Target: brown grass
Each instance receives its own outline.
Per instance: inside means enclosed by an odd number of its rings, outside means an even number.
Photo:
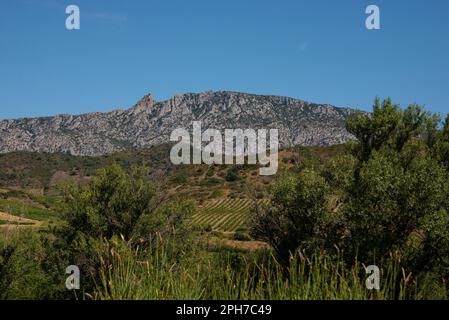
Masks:
[[[215,237],[214,237],[210,239],[208,243],[210,246],[219,247],[231,249],[236,249],[248,251],[254,251],[268,249],[271,247],[266,243],[261,241],[241,241],[226,239],[222,239]]]
[[[8,214],[9,213],[0,212],[0,220],[9,221],[9,222],[26,223],[32,223],[32,225],[28,225],[10,224],[0,225],[0,228],[5,229],[19,228],[28,227],[34,227],[38,228],[38,227],[42,226],[42,221],[33,220],[33,219],[24,218]]]

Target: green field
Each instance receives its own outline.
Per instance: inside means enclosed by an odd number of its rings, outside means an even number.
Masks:
[[[36,220],[41,221],[55,221],[59,219],[56,213],[46,208],[40,207],[27,203],[23,199],[13,198],[8,199],[0,199],[0,212],[5,212],[12,215],[17,216],[21,216],[24,218]]]
[[[248,222],[250,211],[253,205],[253,200],[249,199],[240,199],[222,198],[220,199],[210,200],[200,207],[198,213],[193,216],[193,222],[198,225],[210,225],[215,230],[227,232],[234,232],[239,228],[243,228],[248,227]],[[259,204],[263,202],[263,200],[258,200]]]
[[[0,225],[14,225],[27,226],[31,226],[35,224],[27,222],[10,221],[4,220],[0,220]]]

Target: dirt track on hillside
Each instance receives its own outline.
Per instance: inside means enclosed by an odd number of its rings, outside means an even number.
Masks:
[[[42,222],[37,220],[29,219],[16,216],[12,215],[2,212],[0,212],[0,220],[7,221],[15,223],[32,223],[32,225],[9,224],[0,225],[0,228],[14,228],[21,227],[19,228],[26,227],[40,227],[42,224]]]
[[[209,245],[223,247],[223,246],[228,248],[235,249],[240,249],[250,251],[254,251],[271,248],[270,247],[267,243],[259,241],[240,241],[228,239],[213,238],[209,240]]]

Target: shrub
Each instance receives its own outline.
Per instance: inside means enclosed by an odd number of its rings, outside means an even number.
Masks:
[[[69,292],[65,290],[64,281],[65,276],[64,272],[65,268],[64,263],[58,258],[51,254],[51,244],[48,239],[44,236],[37,234],[30,230],[25,230],[13,233],[11,237],[0,239],[0,299],[52,299],[70,296]]]
[[[449,252],[445,249],[449,243],[449,202],[446,197],[449,192],[449,173],[447,169],[446,145],[449,141],[449,116],[443,129],[439,129],[438,116],[425,112],[420,106],[412,105],[403,111],[388,98],[382,104],[376,99],[372,114],[357,113],[348,120],[347,128],[359,141],[348,146],[350,153],[334,158],[322,168],[316,165],[299,167],[299,174],[289,173],[279,179],[274,185],[271,202],[267,207],[255,207],[253,235],[271,244],[283,262],[296,250],[321,249],[331,253],[333,246],[339,246],[346,263],[352,263],[356,258],[367,265],[386,259],[393,253],[401,256],[401,266],[419,279],[425,272],[435,272],[442,278],[449,278]]]
[[[157,191],[156,185],[148,181],[145,168],[132,168],[130,173],[125,172],[119,165],[115,164],[109,167],[99,170],[97,175],[88,186],[82,187],[71,185],[68,189],[65,198],[65,224],[56,231],[58,238],[55,249],[63,251],[65,255],[71,258],[72,263],[80,267],[82,273],[89,276],[84,283],[84,290],[89,290],[98,276],[99,262],[95,253],[100,242],[104,239],[108,240],[114,237],[121,237],[129,242],[131,246],[154,244],[157,239],[175,239],[180,243],[179,250],[183,250],[188,245],[186,240],[190,233],[190,225],[185,222],[194,213],[195,205],[190,201],[184,201],[176,200],[166,201]]]
[[[234,166],[229,169],[228,170],[225,177],[225,180],[229,182],[234,182],[240,179],[239,174],[239,169],[235,166]]]
[[[239,241],[250,241],[253,239],[248,231],[241,231],[237,230],[234,234],[233,239]]]
[[[266,207],[256,206],[253,215],[253,224],[252,233],[255,237],[268,242],[275,250],[279,259],[286,262],[293,253],[300,248],[304,249],[313,246],[321,246],[319,238],[323,238],[326,233],[326,226],[330,217],[327,207],[327,202],[328,186],[325,180],[319,174],[314,171],[306,169],[298,175],[289,175],[282,178],[275,183],[272,189],[272,199],[270,204]]]

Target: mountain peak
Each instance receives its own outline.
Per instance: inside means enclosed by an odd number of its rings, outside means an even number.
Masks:
[[[140,99],[138,103],[132,108],[135,112],[140,112],[142,111],[151,109],[154,105],[154,100],[150,92]]]
[[[177,95],[166,101],[155,102],[151,94],[144,95],[132,108],[118,112],[100,113],[96,112],[78,116],[54,117],[19,119],[12,121],[0,120],[0,153],[17,151],[54,152],[66,152],[76,155],[94,156],[108,154],[133,148],[143,148],[168,142],[171,132],[178,128],[191,128],[193,121],[202,121],[204,131],[208,128],[221,129],[278,129],[280,147],[300,145],[305,146],[317,146],[339,144],[355,138],[345,130],[346,119],[355,110],[339,108],[325,104],[317,104],[287,97],[251,94],[226,91],[209,91],[201,93],[187,93]]]

